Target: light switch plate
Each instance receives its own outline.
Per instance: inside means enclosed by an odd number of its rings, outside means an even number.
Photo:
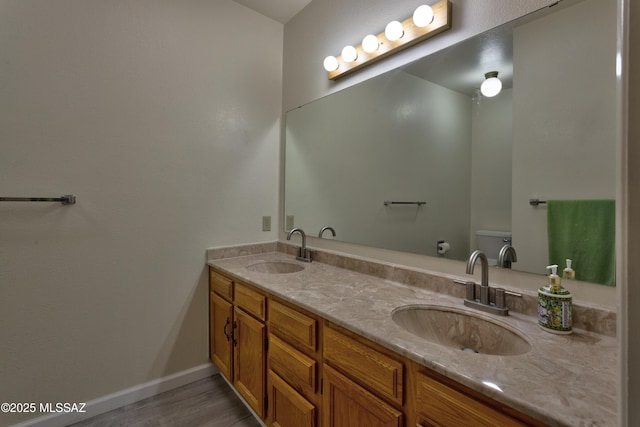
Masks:
[[[263,216],[262,219],[262,231],[271,231],[271,216]]]
[[[294,217],[293,215],[290,215],[286,216],[286,230],[291,230],[293,227],[294,229]]]

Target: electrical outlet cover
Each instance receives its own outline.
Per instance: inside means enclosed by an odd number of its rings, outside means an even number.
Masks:
[[[270,231],[271,229],[271,216],[263,216],[262,219],[262,231]]]

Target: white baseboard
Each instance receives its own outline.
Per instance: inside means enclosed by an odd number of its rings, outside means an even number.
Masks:
[[[50,414],[36,418],[14,425],[14,427],[63,427],[73,423],[99,415],[104,413],[158,394],[211,376],[219,372],[217,368],[211,362],[202,365],[117,392],[87,402],[83,412],[57,413]]]

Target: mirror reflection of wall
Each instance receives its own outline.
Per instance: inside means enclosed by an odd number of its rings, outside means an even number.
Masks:
[[[451,256],[465,257],[469,250],[470,144],[470,110],[468,97],[403,72],[382,76],[288,113],[287,118],[287,184],[286,189],[287,215],[294,215],[295,224],[310,230],[318,230],[327,222],[336,229],[339,239],[379,247],[435,255],[437,239],[446,239],[452,246]],[[426,201],[426,205],[384,205],[384,201]]]
[[[615,198],[615,67],[616,33],[615,1],[586,0],[566,6],[556,6],[540,14],[503,26],[398,69],[288,112],[286,118],[285,215],[293,217],[293,224],[314,235],[327,224],[336,228],[338,240],[371,246],[463,260],[477,247],[477,230],[510,231],[519,258],[513,269],[544,274],[547,263],[546,207],[533,208],[528,202],[529,198],[554,199]],[[476,96],[486,71],[498,70],[505,88],[494,98]],[[385,201],[426,201],[426,205],[383,205]],[[437,254],[437,241],[445,240],[451,246],[447,254]]]
[[[547,255],[548,241],[546,207],[532,208],[527,202],[529,198],[570,200],[575,199],[615,199],[616,155],[614,145],[616,134],[616,79],[615,75],[616,9],[614,1],[587,0],[514,29],[514,74],[517,80],[517,87],[514,91],[513,204],[513,228],[514,242],[521,257],[517,268],[543,274],[544,264],[549,262]]]
[[[470,234],[471,248],[477,248],[476,234],[478,230],[504,231],[508,232],[512,230],[512,138],[512,108],[513,89],[503,89],[498,96],[491,98],[480,98],[479,102],[472,102],[472,144],[471,187]]]

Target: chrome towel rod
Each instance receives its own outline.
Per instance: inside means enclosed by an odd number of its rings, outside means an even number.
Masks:
[[[537,206],[541,204],[546,204],[547,202],[546,200],[532,199],[530,199],[529,202],[530,205],[533,206]]]
[[[419,206],[424,205],[427,203],[423,201],[409,202],[387,201],[384,201],[384,205],[386,206],[391,205],[417,205]]]
[[[0,201],[15,202],[60,202],[64,205],[76,204],[76,197],[73,195],[64,195],[58,198],[34,197],[0,197]]]

